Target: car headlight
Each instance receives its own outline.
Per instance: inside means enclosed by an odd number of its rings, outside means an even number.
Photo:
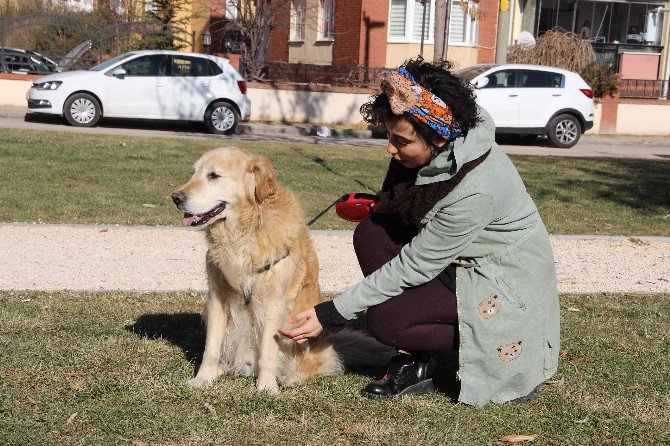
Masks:
[[[52,81],[48,82],[38,83],[33,84],[34,88],[38,90],[56,90],[62,83],[62,81]]]

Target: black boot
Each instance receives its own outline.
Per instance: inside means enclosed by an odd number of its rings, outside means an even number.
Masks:
[[[373,399],[378,399],[398,397],[410,394],[428,393],[434,389],[432,378],[433,372],[433,365],[430,360],[430,354],[426,352],[418,352],[410,353],[403,351],[399,351],[391,359],[385,376],[380,380],[376,380],[369,383],[361,392],[363,396]]]

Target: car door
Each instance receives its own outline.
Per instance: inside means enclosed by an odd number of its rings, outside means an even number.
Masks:
[[[143,55],[130,60],[115,68],[122,68],[127,74],[119,77],[111,76],[108,85],[108,96],[105,111],[105,116],[157,119],[161,118],[161,111],[165,106],[165,94],[163,93],[168,66],[168,56],[161,54],[152,54],[150,55]]]
[[[540,128],[545,126],[553,114],[562,108],[565,100],[564,95],[565,91],[564,86],[565,80],[562,74],[549,71],[533,70],[520,70],[518,79],[520,104],[519,119],[519,127]]]
[[[167,79],[166,88],[166,106],[163,112],[163,117],[167,119],[190,120],[202,121],[207,106],[213,98],[211,91],[214,72],[210,68],[209,59],[203,57],[180,55],[171,55],[171,76]]]
[[[497,128],[501,128],[518,127],[519,118],[519,90],[516,85],[519,70],[513,69],[504,69],[488,73],[484,77],[488,79],[488,83],[481,88],[475,89],[476,98],[479,105],[489,112]],[[482,79],[479,76],[477,80]]]

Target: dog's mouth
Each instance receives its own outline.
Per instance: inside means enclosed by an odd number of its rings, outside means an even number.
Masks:
[[[218,205],[209,211],[205,213],[201,214],[196,214],[184,213],[184,217],[182,223],[183,226],[200,226],[205,224],[213,218],[219,214],[225,209],[227,204],[226,202],[223,202]]]

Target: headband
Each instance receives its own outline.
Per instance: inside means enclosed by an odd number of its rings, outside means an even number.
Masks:
[[[454,117],[451,108],[441,99],[416,82],[412,75],[404,67],[394,71],[385,73],[381,88],[388,98],[392,112],[397,116],[407,112],[431,128],[448,141],[457,137],[462,133],[454,121]]]

